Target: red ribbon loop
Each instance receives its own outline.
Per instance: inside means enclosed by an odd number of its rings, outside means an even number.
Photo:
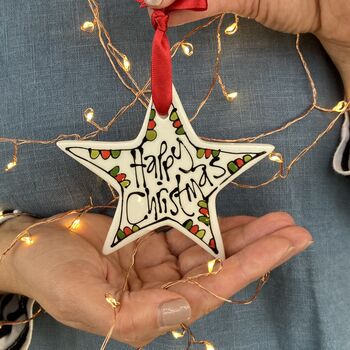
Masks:
[[[153,102],[157,111],[161,115],[168,115],[169,109],[172,103],[172,66],[169,40],[166,33],[168,26],[169,13],[176,10],[182,10],[205,11],[207,8],[207,0],[177,0],[171,5],[164,9],[158,10],[154,10],[151,17],[152,24],[155,30],[152,48],[152,65],[151,70],[152,94]]]

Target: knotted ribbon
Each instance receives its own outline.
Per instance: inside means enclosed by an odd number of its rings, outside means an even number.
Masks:
[[[161,115],[167,115],[172,102],[172,70],[171,51],[169,40],[166,32],[168,28],[169,13],[173,11],[183,10],[202,11],[207,10],[207,0],[177,0],[171,5],[164,9],[156,9],[152,14],[151,21],[155,31],[152,47],[151,81],[152,87],[152,94],[153,102],[157,111]]]

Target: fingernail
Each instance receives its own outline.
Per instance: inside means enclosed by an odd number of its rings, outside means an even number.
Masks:
[[[294,246],[290,246],[287,250],[283,255],[281,258],[281,260],[282,260],[288,257],[293,254],[294,250],[295,252],[295,248]]]
[[[179,324],[187,320],[191,317],[191,308],[188,302],[184,299],[176,299],[169,302],[163,303],[165,304],[160,305],[159,312],[159,320],[160,326],[174,326]]]
[[[145,3],[150,6],[157,6],[161,5],[161,4],[163,0],[145,0]]]
[[[305,250],[309,248],[309,247],[315,243],[314,241],[310,241],[306,243],[304,247]]]

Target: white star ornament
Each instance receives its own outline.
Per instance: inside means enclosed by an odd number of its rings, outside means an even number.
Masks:
[[[140,133],[135,140],[118,142],[80,141],[73,140],[59,141],[57,144],[63,151],[109,183],[120,195],[113,221],[104,244],[103,253],[110,254],[151,231],[164,226],[174,227],[199,245],[214,257],[224,259],[225,253],[216,212],[216,197],[220,190],[237,177],[260,161],[273,151],[273,145],[243,143],[216,143],[203,141],[196,135],[188,119],[175,89],[173,87],[173,103],[166,118],[158,115],[151,101]]]

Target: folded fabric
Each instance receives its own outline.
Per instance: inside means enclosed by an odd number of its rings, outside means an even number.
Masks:
[[[345,176],[349,176],[350,174],[350,119],[349,112],[347,112],[345,116],[345,120],[341,132],[341,141],[335,153],[333,161],[333,167],[336,172],[340,174]]]
[[[33,321],[30,322],[13,326],[11,325],[7,325],[0,328],[0,350],[28,350],[31,341],[33,328]],[[0,319],[12,322],[32,318],[34,301],[26,297],[8,294],[10,295],[0,295]]]

